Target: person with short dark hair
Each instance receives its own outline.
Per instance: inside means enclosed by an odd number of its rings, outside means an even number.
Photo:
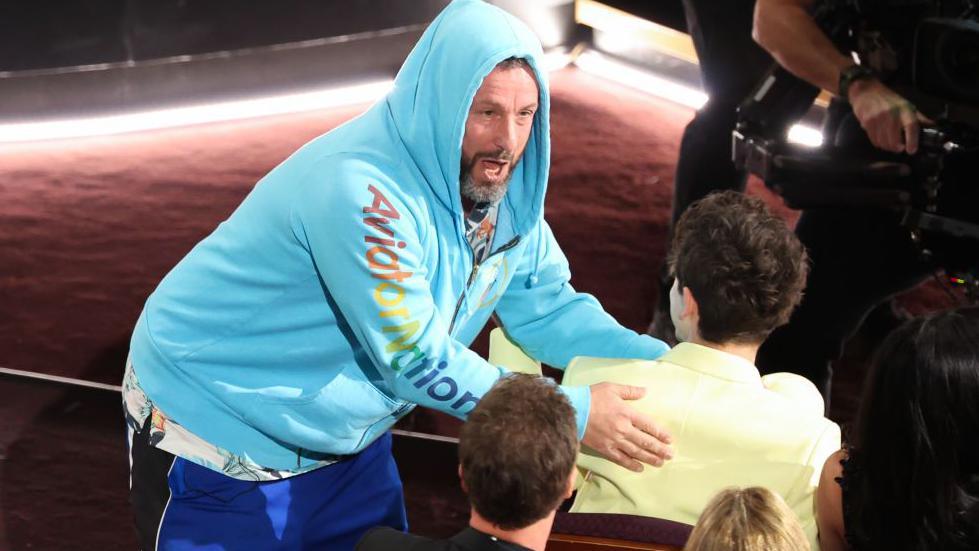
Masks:
[[[566,397],[549,380],[525,374],[513,374],[501,380],[483,398],[470,415],[461,432],[459,444],[459,475],[471,505],[470,526],[449,540],[439,541],[403,533],[383,526],[368,533],[356,548],[360,551],[396,549],[415,550],[543,550],[557,509],[573,492],[575,458],[578,450],[574,411]]]
[[[696,329],[703,340],[712,343],[756,344],[762,342],[775,327],[785,324],[801,299],[808,269],[806,252],[781,219],[771,213],[760,199],[733,192],[711,194],[709,199],[694,203],[696,210],[677,225],[668,263],[675,279],[672,292],[682,295],[680,301],[670,301],[676,307],[691,306],[690,297],[695,297],[698,321],[696,325],[682,323],[680,341],[690,341],[690,330]]]
[[[927,550],[962,551],[979,549],[979,399],[979,307],[971,307],[910,320],[891,333],[879,347],[867,380],[852,443],[827,459],[815,499],[822,550]]]
[[[675,460],[656,472],[631,473],[599,457],[597,451],[584,448],[577,463],[585,475],[571,512],[643,514],[693,525],[710,498],[728,486],[765,486],[781,495],[799,518],[811,543],[817,540],[811,502],[822,463],[840,445],[840,428],[823,417],[823,403],[817,388],[800,376],[782,373],[761,377],[753,362],[759,346],[774,328],[785,323],[801,298],[807,271],[807,253],[782,219],[771,213],[760,199],[732,191],[714,193],[690,206],[676,225],[669,261],[677,280],[671,292],[671,314],[681,343],[657,361],[581,358],[574,360],[565,375],[566,385],[603,381],[647,385],[656,392],[654,399],[637,401],[638,410],[656,414],[675,435]]]

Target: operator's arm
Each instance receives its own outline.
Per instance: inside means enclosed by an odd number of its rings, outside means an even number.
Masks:
[[[841,71],[855,64],[853,60],[841,53],[819,27],[808,12],[814,0],[758,0],[755,7],[753,34],[755,41],[771,54],[785,69],[810,83],[833,93],[838,93]],[[920,122],[926,121],[909,102],[875,78],[857,80],[850,86],[846,100],[852,105],[854,113],[874,145],[887,151],[913,153],[917,151]]]
[[[790,72],[812,84],[831,92],[837,92],[840,71],[854,64],[853,60],[842,54],[816,24],[809,12],[814,0],[757,0],[754,15],[753,39],[774,57],[777,62]]]

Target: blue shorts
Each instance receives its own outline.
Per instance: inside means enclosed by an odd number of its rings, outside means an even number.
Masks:
[[[237,480],[149,445],[145,427],[134,435],[131,451],[131,500],[142,550],[279,550],[312,549],[335,550],[353,549],[360,538],[371,527],[382,525],[405,531],[407,526],[402,486],[391,451],[391,435],[387,432],[363,451],[340,462],[283,480],[264,482]]]

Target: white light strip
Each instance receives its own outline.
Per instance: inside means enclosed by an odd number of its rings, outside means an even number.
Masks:
[[[696,89],[633,67],[592,50],[580,54],[574,64],[582,70],[599,77],[655,95],[694,109],[698,109],[705,104],[708,98],[706,94]]]
[[[34,142],[38,141],[101,136],[262,117],[266,116],[305,112],[353,104],[374,102],[393,88],[393,79],[375,82],[339,88],[245,100],[241,100],[94,117],[66,119],[38,122],[16,122],[0,124],[0,143]],[[545,53],[541,68],[549,73],[567,67],[571,58],[566,49],[561,48]]]
[[[797,144],[812,147],[820,147],[823,143],[824,138],[822,133],[819,129],[801,124],[795,124],[790,129],[787,136],[788,141]]]
[[[295,113],[375,101],[392,89],[393,79],[339,88],[245,100],[241,100],[104,116],[36,122],[20,122],[0,124],[0,143],[13,143],[101,136]],[[580,69],[600,77],[697,109],[707,102],[707,95],[698,90],[635,68],[594,51],[587,51],[578,56],[575,63]],[[822,134],[816,129],[801,125],[794,125],[787,138],[792,142],[814,147],[822,145]],[[564,48],[546,53],[541,67],[549,73],[559,70],[570,64],[571,56]]]
[[[46,140],[100,136],[260,117],[303,112],[353,104],[373,102],[388,92],[393,86],[393,80],[386,80],[339,88],[245,100],[240,100],[97,117],[68,119],[38,122],[9,123],[0,125],[0,143],[28,142]]]
[[[541,68],[548,73],[555,72],[564,68],[570,64],[571,60],[571,55],[565,48],[559,48],[548,52],[543,55],[542,66]]]
[[[700,90],[648,72],[618,61],[593,50],[590,50],[581,54],[574,62],[577,67],[584,71],[594,75],[674,102],[698,110],[708,101],[708,96]],[[787,138],[789,142],[811,147],[820,147],[823,142],[822,133],[818,129],[795,123],[788,133]]]

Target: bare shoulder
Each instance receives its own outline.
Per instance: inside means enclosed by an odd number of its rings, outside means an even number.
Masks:
[[[837,479],[841,478],[843,474],[842,460],[846,459],[847,455],[845,449],[840,449],[829,456],[824,463],[816,495],[817,506],[817,510],[824,506],[830,506],[840,511],[840,518],[842,518],[842,489]]]
[[[842,476],[843,468],[841,462],[847,458],[847,454],[845,449],[840,449],[828,457],[824,465],[823,470],[822,479],[835,482],[835,479]]]
[[[847,458],[845,449],[841,449],[829,456],[824,464],[818,487],[815,496],[815,509],[819,533],[820,543],[823,551],[829,551],[845,549],[844,525],[842,497],[842,489],[837,479],[841,477],[843,472],[841,461]]]

